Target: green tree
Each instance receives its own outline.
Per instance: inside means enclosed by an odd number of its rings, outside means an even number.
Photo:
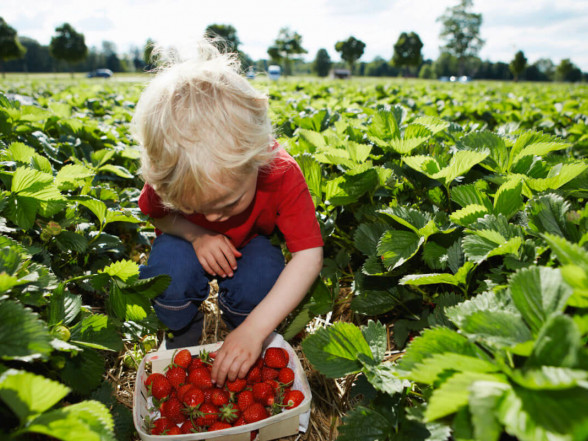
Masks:
[[[224,24],[212,24],[207,27],[205,31],[205,35],[215,38],[215,37],[219,37],[223,39],[228,45],[231,52],[239,52],[238,48],[241,43],[237,35],[237,31],[232,25]],[[222,41],[218,45],[220,50],[224,50]]]
[[[2,73],[3,78],[5,78],[5,74],[2,61],[21,58],[26,54],[26,50],[18,39],[16,30],[7,24],[5,20],[0,16],[0,70]]]
[[[480,38],[480,29],[482,22],[482,14],[470,12],[473,2],[472,0],[460,0],[459,4],[453,7],[447,8],[444,14],[437,19],[442,23],[442,29],[439,37],[447,43],[441,47],[442,52],[447,52],[457,57],[459,64],[459,75],[463,75],[466,61],[467,58],[476,56],[483,45],[485,41]]]
[[[447,77],[452,76],[457,74],[458,68],[458,62],[457,57],[447,52],[442,52],[432,66],[434,72],[437,77]]]
[[[328,75],[332,65],[332,62],[328,53],[326,49],[322,48],[317,51],[315,59],[312,66],[314,72],[320,77],[325,77]]]
[[[352,36],[351,36],[346,40],[342,41],[338,41],[335,46],[336,51],[340,53],[342,58],[348,65],[351,72],[353,72],[353,68],[356,61],[363,55],[366,44],[363,41],[359,40]]]
[[[517,81],[522,73],[524,72],[527,65],[527,59],[524,54],[520,49],[515,55],[513,60],[510,62],[509,67],[514,77],[514,80]]]
[[[555,80],[558,81],[576,82],[582,80],[582,73],[580,69],[572,63],[570,59],[562,59],[560,63],[557,67],[555,73]]]
[[[307,50],[302,47],[302,36],[286,27],[281,29],[273,45],[266,51],[273,61],[279,64],[283,63],[284,70],[283,71],[284,75],[290,75],[292,71],[291,62],[294,58],[292,56],[308,53]]]
[[[56,35],[51,38],[50,46],[50,54],[56,59],[65,61],[69,64],[72,78],[73,76],[72,63],[83,60],[87,56],[88,49],[85,43],[85,39],[83,34],[77,32],[69,23],[65,23],[55,29]]]
[[[411,66],[417,68],[422,62],[422,56],[421,52],[423,44],[418,34],[411,32],[410,33],[402,32],[394,46],[394,54],[391,62],[396,66],[405,68],[405,77],[408,73],[408,71]]]
[[[434,71],[432,67],[432,64],[424,64],[419,71],[418,77],[422,79],[432,79],[436,78],[435,75]]]

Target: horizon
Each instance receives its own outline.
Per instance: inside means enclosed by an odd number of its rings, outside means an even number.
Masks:
[[[17,31],[19,37],[29,37],[47,46],[57,27],[66,22],[83,34],[88,48],[100,49],[104,41],[114,43],[118,55],[129,54],[134,47],[142,50],[149,37],[161,46],[183,48],[189,42],[199,38],[209,24],[227,24],[235,27],[242,51],[254,60],[268,59],[267,50],[277,36],[280,28],[288,27],[302,36],[302,45],[309,52],[300,58],[307,62],[312,61],[319,49],[324,48],[335,63],[341,59],[333,47],[336,42],[353,36],[366,43],[365,52],[359,61],[370,62],[379,57],[388,60],[392,58],[394,44],[402,32],[417,32],[424,45],[422,51],[423,59],[436,59],[439,54],[441,24],[437,20],[447,8],[456,5],[458,0],[399,0],[395,1],[367,0],[360,5],[350,0],[301,0],[295,4],[281,0],[260,0],[257,8],[234,0],[230,0],[221,7],[214,7],[201,1],[179,0],[167,3],[163,0],[105,0],[100,4],[84,0],[43,1],[31,0],[9,0],[1,15],[9,25]],[[530,65],[542,58],[550,58],[556,66],[563,59],[569,59],[584,72],[588,71],[588,2],[576,0],[541,0],[532,3],[526,0],[496,0],[490,3],[475,1],[471,12],[481,13],[483,20],[479,36],[486,41],[478,55],[483,61],[510,62],[518,50],[523,50]]]

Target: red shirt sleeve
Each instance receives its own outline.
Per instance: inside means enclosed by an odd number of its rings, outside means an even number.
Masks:
[[[297,163],[294,160],[293,163],[285,173],[284,179],[281,186],[280,193],[281,202],[279,203],[276,224],[284,236],[288,249],[292,253],[306,249],[324,246],[321,234],[320,227],[316,218],[316,211],[307,185],[303,175]]]
[[[139,197],[138,203],[139,207],[144,214],[152,218],[159,218],[163,217],[169,213],[169,210],[164,207],[160,198],[155,191],[149,184],[145,184],[143,188]]]

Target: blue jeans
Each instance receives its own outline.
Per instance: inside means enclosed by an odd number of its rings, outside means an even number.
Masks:
[[[191,243],[175,236],[162,234],[154,240],[147,264],[140,267],[140,278],[147,278],[163,274],[171,275],[171,282],[167,289],[152,302],[159,319],[173,332],[187,327],[197,315],[199,306],[209,295],[209,283],[212,277],[206,273],[200,264]],[[218,278],[219,291],[218,304],[223,313],[224,320],[230,328],[234,328],[244,321],[247,316],[263,299],[271,289],[284,268],[284,258],[281,250],[270,243],[269,239],[263,236],[257,236],[239,250],[243,255],[237,259],[237,267],[232,278]]]

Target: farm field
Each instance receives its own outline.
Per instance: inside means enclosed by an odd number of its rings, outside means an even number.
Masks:
[[[582,84],[477,82],[462,84],[403,79],[334,81],[292,77],[275,82],[258,79],[254,83],[267,92],[278,141],[298,160],[311,191],[325,242],[325,268],[305,300],[279,330],[300,354],[314,394],[309,432],[291,440],[540,440],[582,441],[588,439],[588,198],[588,86]],[[52,75],[9,75],[0,81],[0,427],[1,439],[136,440],[131,414],[133,379],[138,360],[157,346],[164,333],[149,303],[170,283],[167,277],[138,280],[138,265],[145,260],[155,231],[136,206],[140,189],[139,150],[129,131],[134,106],[148,76],[123,76],[117,81]],[[206,302],[207,343],[223,339],[213,298]]]

